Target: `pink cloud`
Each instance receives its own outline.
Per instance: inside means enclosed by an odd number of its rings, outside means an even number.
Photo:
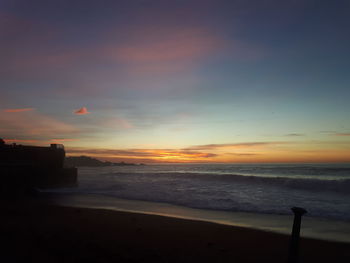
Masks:
[[[101,42],[97,44],[91,44],[83,47],[63,46],[58,49],[50,45],[46,45],[41,49],[25,49],[12,52],[6,63],[6,77],[27,80],[37,79],[54,81],[57,77],[61,82],[63,78],[69,82],[68,86],[75,87],[56,90],[59,95],[81,94],[84,89],[84,95],[88,95],[101,93],[101,88],[113,89],[109,86],[96,88],[99,79],[105,83],[107,78],[112,82],[118,81],[119,86],[126,86],[137,89],[148,87],[155,89],[165,89],[169,83],[169,77],[176,77],[181,74],[181,79],[189,79],[194,82],[198,76],[193,72],[208,58],[225,53],[233,59],[254,59],[261,56],[261,52],[255,47],[248,44],[230,40],[221,36],[212,28],[205,28],[198,26],[179,27],[171,25],[161,25],[157,26],[126,26],[117,34],[114,28],[106,29],[107,33],[101,34]],[[49,28],[35,22],[36,34],[31,35],[31,43],[43,43],[48,42],[42,37],[48,35],[50,41],[60,37],[61,32],[54,28]],[[94,65],[104,65],[105,63],[111,66],[96,70]],[[81,66],[87,74],[79,75]],[[77,72],[72,78],[71,71]],[[59,69],[60,74],[56,75]],[[87,114],[82,112],[77,114]],[[191,86],[186,83],[187,87]]]
[[[42,70],[52,71],[58,67],[65,68],[80,66],[82,61],[101,61],[105,61],[119,64],[123,64],[122,71],[123,69],[130,73],[171,72],[186,71],[193,66],[200,59],[206,57],[219,51],[222,46],[224,41],[207,30],[195,27],[186,29],[174,27],[158,26],[160,27],[145,27],[136,29],[130,28],[130,32],[122,44],[117,40],[113,40],[114,36],[108,35],[106,36],[108,44],[101,44],[97,46],[89,46],[78,50],[66,48],[59,51],[48,49],[33,53],[24,52],[11,58],[11,66],[14,70],[23,72],[21,74],[35,75],[38,70],[42,78]]]
[[[74,134],[78,132],[77,128],[71,125],[55,119],[49,116],[39,113],[35,111],[25,111],[20,114],[16,114],[16,116],[4,112],[0,112],[0,120],[1,132],[4,137],[12,137],[16,136],[21,137],[30,137],[30,139],[34,137],[40,137],[41,140],[44,140],[48,137],[53,137],[65,135],[70,134]]]
[[[0,36],[7,37],[12,36],[18,34],[23,34],[27,32],[33,25],[34,24],[30,21],[6,12],[0,12],[0,24],[3,25],[0,29]]]
[[[140,31],[135,32],[135,37],[126,44],[110,48],[107,52],[111,55],[126,62],[137,63],[150,63],[164,61],[169,61],[190,60],[202,57],[206,55],[211,54],[220,46],[222,41],[209,32],[199,28],[183,29],[171,28],[171,34],[169,34],[169,28],[158,28],[157,33],[153,38],[152,41],[147,41],[149,35],[152,28],[145,28]]]
[[[129,129],[134,127],[128,120],[120,118],[117,118],[116,121],[117,125],[125,129]]]
[[[0,11],[0,37],[3,41],[1,50],[2,64],[7,66],[1,69],[1,73],[5,73],[7,77],[14,77],[17,79],[20,77],[31,77],[40,73],[41,78],[43,76],[42,71],[50,69],[45,62],[47,59],[48,48],[46,49],[43,48],[37,49],[39,43],[45,43],[51,40],[59,38],[58,31],[57,29],[39,20],[25,18],[19,15],[14,15],[13,13]],[[24,42],[25,44],[26,48],[22,48]],[[53,53],[51,50],[49,53]]]
[[[199,61],[219,52],[224,45],[224,41],[211,32],[198,27],[184,29],[175,27],[145,27],[137,29],[131,29],[130,36],[123,44],[112,44],[101,49],[99,53],[104,53],[106,58],[123,63],[126,73],[140,75],[172,73],[187,72],[196,67]]]
[[[12,113],[23,112],[33,111],[36,109],[32,108],[15,108],[11,109],[5,109],[4,112]]]
[[[113,118],[105,121],[101,124],[109,128],[113,128],[113,129],[117,128],[126,129],[130,129],[135,127],[130,121],[124,118],[116,117],[117,118]]]
[[[83,107],[79,109],[75,111],[74,110],[74,114],[79,115],[83,115],[90,114],[90,111],[89,113],[86,107]]]

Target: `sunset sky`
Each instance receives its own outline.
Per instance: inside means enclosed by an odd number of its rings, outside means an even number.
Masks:
[[[51,143],[64,143],[68,155],[86,155],[112,161],[149,162],[350,162],[350,0],[265,0],[124,0],[79,0],[0,0],[0,136],[10,143],[37,145],[47,145]]]

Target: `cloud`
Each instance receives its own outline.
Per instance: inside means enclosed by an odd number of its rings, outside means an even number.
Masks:
[[[213,150],[221,148],[246,148],[250,147],[267,146],[271,145],[282,144],[287,143],[285,142],[246,142],[242,143],[238,143],[222,144],[212,144],[202,145],[192,146],[184,149],[191,150]]]
[[[218,144],[199,145],[180,149],[101,149],[97,149],[81,148],[75,147],[67,149],[67,154],[75,156],[82,155],[86,155],[97,158],[107,160],[117,160],[145,162],[183,162],[187,163],[204,162],[219,162],[246,161],[256,157],[262,158],[266,153],[265,149],[262,151],[255,151],[261,147],[282,144],[286,142],[246,142],[244,143]],[[227,150],[231,148],[237,150],[237,152],[219,152],[223,149]],[[239,151],[247,148],[251,150],[249,152]]]
[[[255,153],[225,153],[225,155],[241,156],[256,156],[260,154]]]
[[[215,52],[221,41],[214,37],[212,33],[200,28],[185,28],[187,29],[172,27],[174,28],[164,27],[146,27],[134,32],[135,37],[129,41],[129,43],[111,49],[111,54],[115,54],[116,58],[130,63],[150,63],[164,61],[192,60]],[[153,35],[152,41],[147,41],[149,35]]]
[[[19,139],[33,139],[48,140],[57,136],[66,137],[63,135],[75,134],[79,131],[76,127],[35,111],[22,111],[17,113],[14,119],[13,115],[6,112],[0,112],[0,131],[3,137]]]
[[[216,157],[217,155],[213,153],[210,153],[194,151],[174,149],[99,149],[77,148],[70,148],[66,151],[70,155],[79,155],[83,154],[98,158],[105,158],[124,159],[126,158],[131,159],[135,159],[146,158],[151,161],[180,162],[189,162],[202,161],[206,159]]]
[[[15,39],[7,47],[0,50],[0,55],[5,54],[7,58],[0,61],[0,66],[3,77],[12,81],[31,81],[35,83],[33,88],[52,96],[52,94],[64,97],[74,95],[93,96],[97,94],[102,96],[116,89],[130,88],[135,89],[172,89],[185,92],[198,86],[200,79],[196,70],[207,63],[212,63],[212,59],[225,53],[234,59],[241,56],[250,59],[256,52],[256,48],[246,43],[241,43],[237,40],[231,40],[218,32],[216,28],[191,23],[185,26],[181,26],[177,23],[151,24],[117,23],[103,28],[93,34],[90,27],[83,29],[89,30],[86,37],[96,33],[98,37],[81,45],[69,42],[71,31],[66,32],[66,27],[60,27],[60,23],[56,25],[42,23],[32,18],[30,30],[25,30],[26,20],[21,25],[18,33],[8,39]],[[26,49],[18,48],[15,44],[21,47],[22,43],[26,43]],[[47,83],[54,83],[47,88]],[[171,79],[168,77],[173,77],[176,82]]]
[[[0,24],[2,25],[0,28],[0,36],[4,42],[4,44],[12,43],[14,36],[17,36],[17,34],[21,34],[21,36],[25,35],[28,31],[33,25],[31,21],[15,15],[9,12],[6,12],[0,11]]]
[[[118,37],[115,37],[116,33],[115,28],[108,29],[109,32],[100,37],[105,41],[90,43],[78,48],[73,46],[62,46],[58,49],[54,44],[46,45],[39,50],[33,43],[27,49],[14,52],[7,60],[8,68],[4,74],[7,78],[43,81],[43,75],[45,79],[71,82],[83,82],[92,83],[88,80],[92,74],[81,75],[78,73],[72,76],[71,71],[78,72],[82,69],[86,72],[93,72],[94,77],[99,76],[100,79],[113,78],[118,78],[118,81],[148,77],[171,75],[182,73],[190,74],[195,69],[206,59],[215,54],[222,52],[225,40],[218,36],[214,31],[195,26],[186,28],[166,25],[156,26],[141,26],[135,27],[126,24],[119,32]],[[53,30],[52,40],[42,40],[40,36],[32,36],[39,43],[54,42],[59,36],[60,30]],[[90,89],[85,85],[74,85],[73,93],[76,89]],[[96,69],[96,65],[106,65],[110,66]],[[56,72],[60,70],[59,79]],[[46,29],[38,30],[45,32]],[[13,49],[10,45],[9,49]]]
[[[61,143],[68,142],[79,141],[79,139],[72,139],[68,138],[65,138],[61,139],[51,139],[50,142],[53,143]]]
[[[336,136],[350,136],[350,133],[335,133],[337,134],[333,134]]]
[[[287,143],[289,142],[250,142],[248,143],[224,144],[219,144],[201,145],[209,150],[199,150],[198,146],[194,149],[190,150],[191,146],[185,149],[112,149],[71,148],[67,148],[67,154],[71,156],[87,155],[96,158],[104,160],[115,161],[142,162],[157,163],[210,163],[255,162],[259,163],[276,162],[309,162],[342,161],[346,162],[349,161],[348,149],[340,149],[325,147],[320,149],[316,143],[317,149],[311,151],[303,148],[295,147],[297,145],[290,145],[293,147],[278,147],[279,144]],[[226,147],[233,147],[233,151],[221,151],[226,149]]]
[[[350,136],[350,133],[346,132],[332,131],[320,131],[320,133],[325,133],[331,136]]]
[[[152,26],[147,26],[133,27],[127,26],[129,33],[123,42],[114,40],[108,45],[96,47],[95,54],[101,59],[120,65],[118,68],[123,71],[126,75],[130,75],[133,77],[142,77],[167,74],[168,75],[183,73],[187,73],[197,67],[202,60],[222,51],[224,40],[215,35],[215,33],[210,30],[199,27],[193,27],[189,26],[186,28],[166,25]]]
[[[304,136],[304,134],[296,133],[291,133],[289,134],[284,135],[286,136],[293,137]]]
[[[128,120],[124,118],[121,118],[117,117],[119,118],[114,118],[108,121],[107,124],[109,126],[113,128],[117,128],[128,129],[134,128],[134,125]]]
[[[5,109],[4,112],[12,113],[23,112],[33,111],[36,109],[32,108],[14,108],[10,109]]]
[[[79,115],[83,115],[90,114],[90,111],[89,113],[86,107],[83,107],[79,109],[75,111],[74,110],[74,114]]]
[[[319,131],[320,133],[324,133],[333,134],[337,132],[333,131],[329,131],[331,130],[327,131]]]

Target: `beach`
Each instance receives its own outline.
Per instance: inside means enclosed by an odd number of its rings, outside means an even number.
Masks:
[[[289,236],[281,234],[241,227],[231,226],[199,221],[167,217],[163,216],[102,209],[93,209],[53,205],[42,199],[1,201],[1,209],[0,238],[3,245],[2,262],[286,262],[288,252]],[[306,238],[302,238],[300,244],[300,262],[350,262],[350,243],[332,242]]]
[[[77,187],[69,188],[47,189],[46,193],[52,195],[56,204],[63,206],[69,206],[115,210],[129,212],[135,212],[210,222],[256,229],[290,235],[293,219],[293,214],[290,208],[295,206],[304,208],[308,212],[303,216],[301,233],[304,237],[350,243],[350,213],[349,209],[350,199],[350,166],[345,164],[207,164],[165,164],[161,165],[129,166],[79,167]]]

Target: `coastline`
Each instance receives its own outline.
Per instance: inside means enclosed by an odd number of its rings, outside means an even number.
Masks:
[[[2,206],[1,225],[1,238],[5,245],[2,257],[7,262],[83,262],[173,262],[285,262],[287,258],[289,239],[288,235],[268,232],[244,227],[232,226],[207,222],[155,215],[99,209],[68,207],[54,205],[42,199],[33,200],[1,201]],[[350,243],[325,241],[307,238],[302,238],[300,244],[300,252],[301,262],[350,262]]]

